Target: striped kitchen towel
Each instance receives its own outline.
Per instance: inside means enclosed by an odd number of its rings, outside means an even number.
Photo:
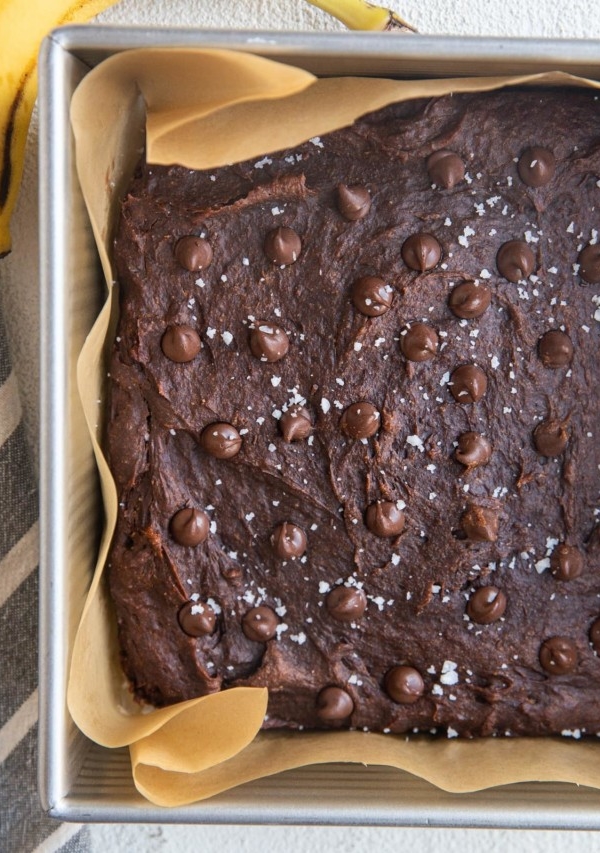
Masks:
[[[22,422],[18,390],[8,351],[3,318],[0,310],[0,852],[5,853],[28,853],[32,851],[65,851],[83,853],[90,850],[89,831],[77,825],[61,824],[47,817],[42,810],[37,792],[37,738],[38,700],[37,679],[38,625],[38,498],[35,478]]]

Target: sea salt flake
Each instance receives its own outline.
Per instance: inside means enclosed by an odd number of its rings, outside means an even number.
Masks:
[[[216,334],[216,329],[209,327],[208,326],[206,333],[209,338],[214,338]]]
[[[276,450],[276,445],[272,443],[271,442],[268,446],[269,453],[270,452],[275,452]]]
[[[323,397],[320,404],[322,410],[324,414],[328,413],[331,407],[331,403],[330,402],[327,398]]]
[[[224,331],[221,336],[225,344],[228,346],[232,343],[233,339],[233,335],[228,331]]]
[[[273,376],[270,381],[274,388],[279,386],[281,381],[281,377],[277,376]]]
[[[297,634],[290,634],[290,640],[291,640],[299,645],[303,645],[306,641],[307,638],[304,632],[300,632]]]
[[[277,625],[275,629],[278,641],[281,637],[281,634],[288,630],[288,626],[286,623],[282,622]]]
[[[391,555],[391,561],[392,565],[396,566],[399,565],[400,561],[400,555],[399,555],[395,553]]]
[[[264,158],[258,161],[254,164],[254,168],[262,169],[264,166],[269,165],[273,163],[272,159],[266,156]]]
[[[442,696],[443,696],[443,688],[438,684],[434,684],[432,687],[432,691],[431,691],[433,695]]]
[[[245,515],[245,520],[249,522],[253,520],[255,518],[255,514],[252,512],[249,513]]]
[[[406,438],[406,443],[414,447],[418,448],[420,452],[424,452],[424,447],[422,439],[417,435],[411,435]]]
[[[317,136],[310,139],[309,140],[313,145],[320,148],[324,148],[324,145],[321,140],[320,137]]]
[[[550,568],[550,560],[547,556],[535,563],[535,569],[539,574],[543,573],[546,569]]]

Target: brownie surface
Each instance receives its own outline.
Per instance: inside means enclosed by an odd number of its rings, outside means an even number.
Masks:
[[[454,96],[391,105],[348,127],[290,150],[210,172],[140,164],[124,201],[114,250],[121,313],[111,361],[107,451],[118,492],[119,514],[107,571],[117,615],[123,666],[139,698],[158,706],[239,685],[269,687],[268,726],[438,731],[453,736],[600,733],[600,630],[593,625],[600,616],[600,477],[598,367],[600,276],[594,256],[600,221],[600,115],[593,91],[537,89]],[[253,339],[264,325],[287,338],[288,351],[276,361],[262,359]],[[176,251],[181,238],[192,235],[213,258],[199,272],[186,269]],[[458,285],[467,285],[467,307],[487,289],[492,299],[480,317],[460,318],[449,304]],[[239,453],[220,459],[206,430],[218,422],[237,430]],[[182,509],[195,510],[196,545],[181,544],[173,518]],[[547,151],[555,157],[555,169],[540,187],[524,181],[520,171],[544,167]],[[300,407],[307,433],[291,441],[282,424]],[[385,282],[367,303],[355,281],[369,275]],[[457,154],[436,185],[432,152]],[[279,264],[294,241],[283,225],[300,237],[300,250]],[[518,162],[531,146],[541,147],[540,161]],[[523,275],[515,282],[505,276],[521,264]],[[466,433],[476,433],[473,446],[458,444]],[[508,262],[497,253],[509,241]],[[541,340],[550,329],[563,335]]]

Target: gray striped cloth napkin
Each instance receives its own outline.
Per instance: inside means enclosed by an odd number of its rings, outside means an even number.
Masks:
[[[38,701],[37,678],[38,628],[38,502],[36,482],[24,431],[16,379],[11,367],[3,318],[0,311],[0,852],[5,853],[54,853],[87,853],[90,849],[89,831],[77,825],[61,824],[47,817],[42,810],[37,792],[37,739]]]

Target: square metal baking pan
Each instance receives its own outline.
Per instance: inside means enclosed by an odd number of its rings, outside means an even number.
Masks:
[[[42,395],[41,472],[40,753],[39,782],[43,805],[50,815],[63,820],[206,823],[245,823],[561,828],[600,828],[600,791],[559,783],[531,783],[499,787],[473,794],[450,795],[415,777],[395,769],[338,764],[308,767],[249,783],[204,802],[170,810],[157,808],[138,795],[131,780],[128,751],[101,749],[77,730],[66,709],[66,684],[73,639],[91,577],[102,519],[101,502],[91,447],[71,440],[83,418],[75,383],[75,361],[102,301],[102,281],[92,236],[75,170],[68,109],[73,90],[92,67],[118,51],[140,47],[220,47],[247,51],[300,66],[318,75],[356,74],[404,78],[529,73],[558,69],[600,80],[600,41],[493,39],[345,33],[340,34],[128,29],[97,27],[69,27],[54,32],[45,40],[40,57],[40,161],[42,330],[41,351]]]

